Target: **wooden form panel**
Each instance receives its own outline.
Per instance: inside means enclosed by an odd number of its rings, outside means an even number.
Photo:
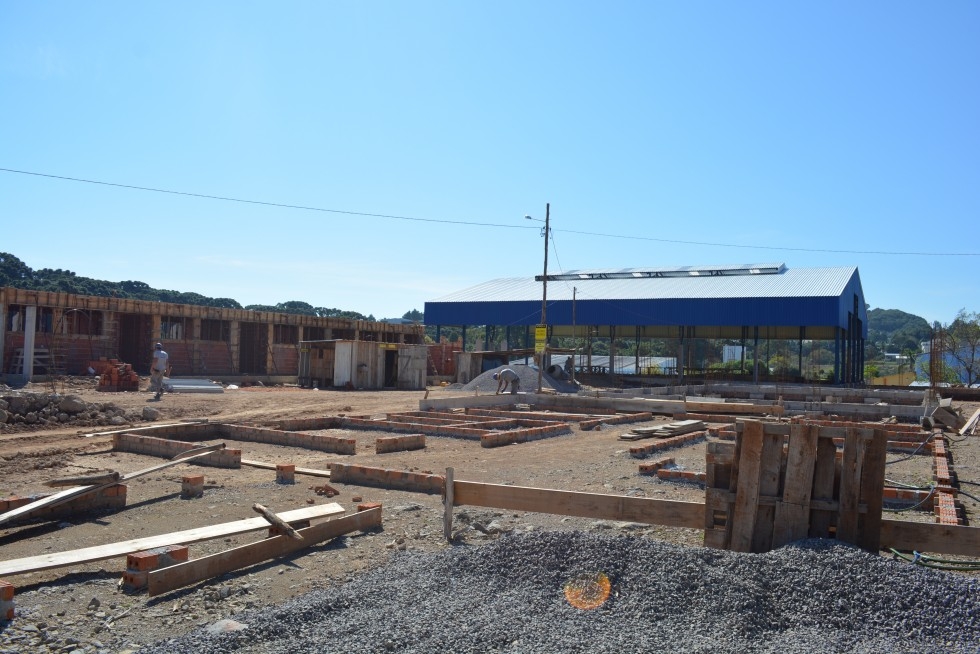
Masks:
[[[809,423],[794,424],[787,430],[785,425],[745,421],[735,443],[710,442],[707,455],[707,480],[705,522],[705,542],[707,546],[743,552],[762,552],[805,537],[832,537],[877,552],[881,539],[881,517],[887,435],[883,430],[848,428],[845,435],[843,454],[839,464],[832,438],[838,433]]]

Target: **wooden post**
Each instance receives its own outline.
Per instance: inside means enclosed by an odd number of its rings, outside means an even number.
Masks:
[[[280,517],[263,505],[257,503],[253,505],[253,509],[260,514],[271,524],[279,529],[281,533],[296,540],[302,540],[303,536],[295,529]]]
[[[452,515],[454,500],[454,469],[450,467],[446,470],[445,480],[444,515],[444,534],[447,540],[451,542],[452,538],[452,525],[453,519]]]

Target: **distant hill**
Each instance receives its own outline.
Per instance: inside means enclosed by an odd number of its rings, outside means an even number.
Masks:
[[[920,343],[929,340],[931,335],[931,327],[925,319],[919,316],[895,309],[876,309],[868,310],[868,340],[880,353],[901,353],[908,349],[919,351]]]
[[[72,293],[72,294],[122,298],[224,308],[256,310],[324,317],[336,317],[374,321],[374,316],[334,308],[314,307],[306,302],[288,301],[273,305],[253,305],[243,306],[234,299],[206,297],[197,293],[155,289],[140,281],[112,282],[77,276],[73,271],[58,269],[44,269],[34,270],[12,254],[0,252],[0,285],[29,290]]]

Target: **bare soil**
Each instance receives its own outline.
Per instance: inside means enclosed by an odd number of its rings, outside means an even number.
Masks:
[[[130,481],[125,511],[73,517],[61,522],[0,528],[0,560],[75,549],[253,517],[252,504],[261,503],[277,512],[335,501],[351,513],[360,501],[383,503],[383,527],[378,531],[352,534],[302,552],[154,598],[126,592],[118,585],[126,560],[116,559],[7,578],[16,588],[17,619],[0,630],[0,652],[54,651],[122,652],[228,618],[247,621],[247,611],[277,603],[313,589],[342,584],[363,569],[379,567],[401,551],[435,551],[449,546],[443,535],[443,508],[440,496],[331,483],[342,494],[328,499],[313,490],[326,479],[297,475],[295,485],[276,484],[274,471],[249,467],[233,470],[181,465]],[[488,450],[473,441],[428,436],[425,450],[376,454],[372,444],[386,432],[331,430],[331,434],[357,439],[357,455],[341,456],[266,444],[224,442],[243,450],[243,458],[324,470],[331,460],[403,470],[442,472],[453,466],[456,479],[702,502],[705,494],[700,485],[667,482],[638,473],[639,460],[628,456],[630,442],[617,439],[633,426],[621,425]],[[281,419],[336,415],[377,415],[417,409],[423,391],[320,391],[286,387],[252,387],[215,394],[167,394],[157,403],[149,393],[100,393],[86,380],[56,390],[92,402],[112,401],[122,408],[155,407],[163,413],[159,423],[195,420],[264,426]],[[42,484],[48,479],[114,470],[126,474],[160,461],[111,450],[111,438],[74,428],[0,434],[0,496],[51,492]],[[693,546],[701,545],[701,531],[462,507],[454,511],[457,542],[474,545],[494,539],[502,532],[541,529],[612,529]],[[953,444],[954,467],[962,480],[980,482],[980,439],[970,438]],[[931,481],[931,463],[928,456],[916,456],[889,466],[888,479],[916,486]],[[190,545],[191,559],[254,541],[264,535],[250,534]],[[667,452],[682,469],[704,470],[704,442]],[[204,498],[180,499],[181,477],[191,471],[206,474]],[[429,396],[473,395],[472,391],[432,388]],[[961,495],[970,517],[976,516],[980,503]],[[903,515],[903,519],[931,520],[931,514],[919,511]],[[963,490],[980,496],[980,487],[963,486]],[[25,390],[51,391],[46,384]],[[977,406],[962,407],[968,417]]]

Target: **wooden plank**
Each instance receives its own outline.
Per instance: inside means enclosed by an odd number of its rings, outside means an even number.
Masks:
[[[784,436],[763,433],[763,447],[760,459],[759,496],[778,500],[782,462]],[[766,552],[772,548],[772,537],[774,526],[775,506],[758,504],[755,527],[753,531],[751,552]]]
[[[148,468],[123,475],[120,480],[98,485],[75,486],[64,490],[0,515],[0,525],[18,518],[27,518],[31,514],[42,508],[50,508],[83,496],[126,481],[170,467],[174,465],[207,455],[214,451],[224,448],[226,444],[223,443],[203,448],[197,448],[191,451],[198,452],[187,456],[179,455],[175,458]]]
[[[277,536],[150,572],[147,576],[149,597],[156,596],[184,586],[263,562],[270,559],[285,556],[353,531],[364,530],[381,526],[382,509],[378,507],[342,517],[336,518],[302,529],[298,532],[303,538],[299,541],[290,539],[285,536]]]
[[[980,420],[980,409],[977,409],[964,425],[959,431],[959,435],[963,436],[974,431],[977,425]]]
[[[817,430],[815,426],[794,423],[791,427],[787,457],[787,464],[782,501],[776,506],[773,533],[772,548],[778,548],[790,542],[805,538],[809,529],[810,505],[816,461],[817,443]]]
[[[296,467],[294,471],[297,474],[319,477],[330,478],[330,471],[324,470]],[[276,464],[263,462],[260,461],[243,459],[239,462],[244,466],[254,467],[262,469],[276,470]]]
[[[96,475],[62,478],[55,479],[44,482],[44,485],[50,487],[60,487],[86,485],[100,485],[108,483],[118,483],[120,479],[120,473],[115,471]]]
[[[861,437],[857,428],[847,428],[844,444],[840,483],[838,519],[836,537],[840,541],[857,545],[858,529],[858,518],[857,507],[860,498],[862,469],[865,452],[865,442]]]
[[[758,508],[760,475],[764,433],[762,423],[755,421],[746,421],[740,438],[741,450],[738,462],[738,476],[735,503],[733,510],[729,549],[738,552],[750,552],[754,533]]]
[[[825,538],[830,537],[830,528],[837,510],[829,511],[815,508],[816,502],[833,502],[836,473],[836,448],[831,438],[820,437],[818,432],[816,460],[811,501],[810,525],[808,537]]]
[[[263,517],[257,517],[236,521],[114,543],[73,550],[45,554],[0,562],[0,576],[25,573],[103,560],[140,551],[169,545],[184,544],[267,529],[269,524]],[[339,514],[345,511],[339,504],[332,503],[307,507],[281,513],[280,517],[288,522],[295,522]]]
[[[857,544],[864,549],[875,553],[879,550],[886,458],[888,435],[885,430],[875,429],[873,439],[867,443],[862,470],[860,495],[861,501],[867,508],[866,512],[860,516]]]
[[[696,529],[701,529],[703,525],[705,505],[701,502],[686,502],[634,497],[482,483],[456,480],[454,484],[454,502],[456,506],[466,505],[602,519],[626,521]]]
[[[728,487],[731,494],[731,500],[727,510],[725,535],[723,545],[723,549],[730,549],[733,520],[733,513],[735,501],[735,495],[738,483],[739,473],[739,468],[738,463],[740,459],[742,448],[742,438],[737,435],[732,452],[732,464],[729,469],[729,482]]]
[[[937,523],[921,523],[884,519],[881,523],[879,546],[883,549],[893,548],[902,551],[916,551],[937,554],[959,555],[975,559],[980,557],[980,527],[941,524]]]

